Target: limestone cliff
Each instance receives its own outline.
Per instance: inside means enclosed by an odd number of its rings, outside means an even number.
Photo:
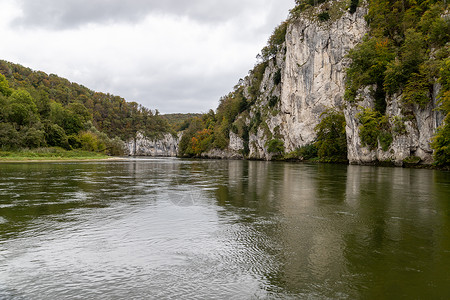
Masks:
[[[368,30],[364,17],[367,12],[367,8],[360,7],[352,15],[343,8],[338,19],[324,22],[308,16],[302,16],[289,22],[285,41],[275,58],[269,61],[260,86],[260,95],[248,116],[241,116],[248,125],[256,115],[260,115],[263,120],[260,125],[249,134],[249,157],[256,159],[271,159],[272,155],[268,150],[268,141],[274,138],[281,139],[284,143],[286,153],[292,151],[299,147],[312,143],[315,138],[314,128],[320,120],[321,114],[328,108],[336,107],[341,109],[344,105],[343,97],[345,88],[345,68],[348,63],[346,55],[350,49],[360,42]],[[271,108],[269,104],[270,99],[278,99],[277,103]],[[277,83],[274,77],[278,71],[281,75],[281,80]],[[244,148],[238,149],[230,146],[236,153]],[[231,140],[236,145],[235,137]]]
[[[178,145],[181,135],[180,134],[176,137],[169,133],[164,134],[161,138],[155,139],[151,139],[146,137],[140,132],[138,132],[135,138],[131,140],[126,143],[125,154],[131,156],[141,156],[164,157],[176,157],[178,154]]]
[[[339,1],[334,1],[331,8],[335,10],[334,18],[323,22],[314,17],[324,7],[318,6],[312,15],[304,14],[288,21],[285,41],[274,58],[268,61],[259,90],[259,96],[248,112],[240,115],[236,120],[252,128],[249,133],[248,142],[248,158],[271,160],[274,154],[268,151],[269,140],[277,139],[284,142],[284,151],[287,153],[314,142],[316,137],[315,126],[320,122],[322,113],[330,107],[345,112],[348,151],[348,160],[354,164],[362,164],[387,161],[401,166],[404,159],[415,156],[425,163],[433,163],[430,141],[443,120],[443,116],[437,109],[437,95],[439,91],[439,84],[435,84],[431,102],[425,107],[414,106],[409,117],[405,116],[401,102],[401,95],[387,96],[386,116],[393,127],[396,120],[401,120],[405,130],[392,136],[392,142],[386,150],[379,146],[374,150],[363,146],[359,137],[359,127],[358,114],[365,108],[374,108],[374,101],[368,88],[359,92],[357,103],[350,103],[344,100],[346,68],[349,64],[348,51],[360,43],[368,32],[368,26],[364,17],[368,11],[366,3],[362,3],[353,14],[339,5]],[[230,156],[229,151],[236,154],[244,152],[245,140],[231,132],[230,137],[230,145],[226,156]],[[244,80],[246,97],[250,97],[247,90],[251,85],[251,75]],[[281,80],[273,79],[278,72]]]

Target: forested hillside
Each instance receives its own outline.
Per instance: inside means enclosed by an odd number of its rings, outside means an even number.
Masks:
[[[150,110],[134,102],[127,102],[121,97],[93,91],[81,85],[69,81],[56,75],[32,70],[23,66],[0,60],[0,148],[4,150],[53,146],[61,147],[67,149],[80,149],[118,155],[123,152],[123,141],[133,138],[137,131],[142,131],[147,137],[156,137],[171,130],[167,120],[161,117],[158,112]]]

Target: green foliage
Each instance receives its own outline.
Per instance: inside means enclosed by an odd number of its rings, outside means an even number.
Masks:
[[[1,94],[5,96],[10,96],[12,92],[13,91],[9,88],[9,84],[8,82],[3,74],[0,74],[0,94]]]
[[[375,85],[376,110],[365,110],[359,117],[361,123],[360,134],[362,143],[371,149],[375,149],[379,142],[383,150],[387,150],[392,142],[392,134],[402,135],[406,133],[406,128],[403,119],[394,119],[392,132],[389,127],[389,123],[383,115],[385,106],[381,100],[384,94],[401,93],[403,106],[402,110],[412,115],[414,105],[424,109],[430,102],[433,87],[439,76],[442,86],[440,100],[441,107],[447,114],[448,108],[443,108],[447,105],[448,90],[445,86],[445,68],[440,68],[448,58],[449,54],[448,45],[450,34],[450,21],[446,15],[448,11],[448,5],[446,1],[414,1],[392,0],[369,0],[369,12],[366,19],[370,27],[370,33],[360,45],[351,50],[349,56],[352,61],[347,71],[347,77],[345,97],[347,101],[355,101],[358,89],[368,86]],[[432,144],[435,151],[435,159],[438,164],[445,164],[447,159],[448,129],[448,122],[445,122],[437,132]]]
[[[93,132],[87,131],[79,133],[79,138],[81,145],[81,149],[85,151],[98,152],[102,152],[106,150],[106,146],[103,140],[98,135]]]
[[[441,77],[440,75],[439,81],[442,85],[442,89],[439,95],[440,108],[446,115],[444,119],[443,123],[438,129],[435,135],[431,144],[434,151],[434,156],[435,164],[439,166],[450,166],[450,58],[447,58],[443,63],[440,71]]]
[[[28,127],[30,128],[24,128],[20,131],[21,141],[21,146],[23,147],[30,148],[34,148],[46,146],[45,136],[45,132],[41,130],[39,130],[33,127]]]
[[[317,149],[317,153],[319,158],[324,161],[343,161],[347,159],[347,145],[345,129],[346,123],[343,113],[332,109],[329,109],[321,114],[321,120],[315,128],[317,139],[314,145]]]
[[[278,139],[273,139],[269,141],[268,140],[267,147],[268,147],[267,150],[268,152],[274,154],[279,155],[283,153],[284,153],[284,143],[282,140]]]
[[[387,151],[392,143],[393,139],[392,135],[389,121],[387,117],[382,115],[376,110],[366,108],[360,113],[356,115],[361,125],[359,128],[359,134],[362,146],[367,146],[371,150],[375,150],[378,146],[378,141],[384,152]]]
[[[201,114],[195,113],[177,113],[173,114],[165,114],[160,116],[167,121],[169,125],[173,132],[177,132],[182,131],[188,128],[190,123],[191,119],[195,117],[201,117]]]
[[[326,11],[319,13],[317,17],[318,17],[318,20],[322,22],[326,21],[330,19],[330,16],[328,12]]]
[[[270,100],[269,98],[269,103],[268,103],[271,108],[275,106],[278,103],[279,99],[277,96],[271,96]]]
[[[397,135],[403,135],[407,133],[406,128],[405,121],[403,118],[395,116],[393,120],[393,123],[392,132]]]
[[[351,14],[355,13],[359,3],[359,0],[351,0],[351,5],[350,3],[349,11]]]
[[[255,103],[257,98],[260,94],[261,83],[263,79],[264,73],[267,67],[268,63],[267,62],[263,62],[258,64],[257,64],[252,71],[250,71],[251,84],[249,88],[248,87],[248,92],[250,95],[251,104]]]
[[[372,150],[376,149],[378,145],[378,137],[380,134],[379,122],[381,118],[381,114],[377,111],[367,108],[369,109],[363,109],[365,110],[357,115],[357,116],[361,125],[359,128],[359,134],[361,141],[362,145],[368,147]]]
[[[67,136],[63,128],[56,124],[51,123],[47,123],[45,126],[45,136],[48,146],[52,146],[61,147],[66,149],[70,149],[70,147]]]
[[[19,147],[20,146],[19,141],[19,135],[17,131],[11,123],[0,123],[0,149],[4,150],[15,149]]]
[[[97,143],[97,151],[103,151],[116,153],[123,152],[117,138],[127,140],[133,138],[138,130],[150,137],[156,137],[171,130],[167,121],[161,117],[157,111],[154,112],[134,102],[129,103],[122,98],[113,95],[94,92],[82,86],[52,74],[48,75],[43,72],[37,72],[19,65],[0,60],[0,122],[2,130],[1,147],[15,149],[19,147],[41,147],[46,145],[63,147],[67,149],[82,147],[78,134],[88,129],[100,139],[101,143]],[[105,143],[106,147],[98,146]],[[91,130],[93,125],[95,130]]]
[[[356,96],[357,90],[364,86],[373,85],[383,85],[384,76],[388,63],[395,57],[388,40],[384,38],[368,38],[366,37],[363,42],[351,50],[350,50],[348,55],[351,59],[351,63],[347,71],[347,77],[345,95],[345,99],[352,102],[356,100]]]
[[[284,158],[286,160],[307,160],[314,159],[318,157],[318,150],[315,144],[310,144],[306,145],[296,149],[296,150],[285,155]]]
[[[315,6],[319,5],[327,1],[328,0],[295,0],[296,5],[290,12],[291,16],[294,17],[295,17],[299,16],[300,12],[304,11],[309,8]]]
[[[23,149],[11,151],[0,151],[0,160],[17,160],[21,161],[32,160],[56,160],[89,159],[104,159],[108,157],[102,154],[89,152],[85,151],[76,150],[68,151],[64,149],[57,147],[47,147],[45,148]]]
[[[448,113],[445,119],[444,123],[437,131],[432,141],[431,145],[434,150],[434,156],[435,164],[442,166],[450,166],[450,118]]]
[[[193,143],[193,139],[196,135],[199,132],[205,129],[205,125],[202,119],[198,117],[194,117],[191,121],[189,126],[184,132],[179,144],[179,151],[181,156],[189,157],[193,157],[197,155],[196,151],[195,151]]]
[[[425,108],[430,101],[431,100],[430,96],[432,88],[432,84],[428,81],[427,77],[421,74],[413,73],[409,79],[405,87],[402,95],[402,99],[404,103],[411,104],[418,104],[421,108]]]
[[[276,27],[274,31],[270,37],[267,43],[267,46],[264,47],[261,52],[261,55],[264,61],[266,61],[276,56],[276,55],[280,49],[280,48],[285,41],[286,34],[288,23],[286,21],[282,23],[277,27]]]
[[[278,69],[274,75],[273,80],[274,85],[278,85],[281,81],[282,76],[281,71],[281,69]]]

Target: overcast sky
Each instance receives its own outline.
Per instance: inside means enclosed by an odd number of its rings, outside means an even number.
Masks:
[[[93,90],[122,96],[128,101],[135,101],[151,109],[157,109],[162,113],[185,112],[205,112],[216,108],[220,97],[230,92],[239,79],[244,77],[256,62],[256,57],[275,27],[287,18],[289,10],[294,6],[294,0],[101,0],[0,0],[0,59],[18,63],[33,69],[55,74],[81,84]]]

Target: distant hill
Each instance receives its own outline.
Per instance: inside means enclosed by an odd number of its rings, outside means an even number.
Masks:
[[[162,118],[157,111],[153,111],[134,102],[128,102],[122,97],[94,91],[53,74],[49,75],[41,71],[35,71],[23,66],[2,60],[0,60],[0,149],[6,149],[26,147],[59,146],[66,148],[83,148],[87,150],[108,151],[108,147],[112,149],[112,141],[120,142],[134,137],[137,131],[143,131],[148,137],[155,137],[172,130],[166,118]]]
[[[160,115],[166,120],[167,120],[172,129],[177,132],[185,129],[189,126],[190,122],[190,120],[196,117],[200,117],[203,115],[199,113],[174,113],[172,114],[166,114]]]

